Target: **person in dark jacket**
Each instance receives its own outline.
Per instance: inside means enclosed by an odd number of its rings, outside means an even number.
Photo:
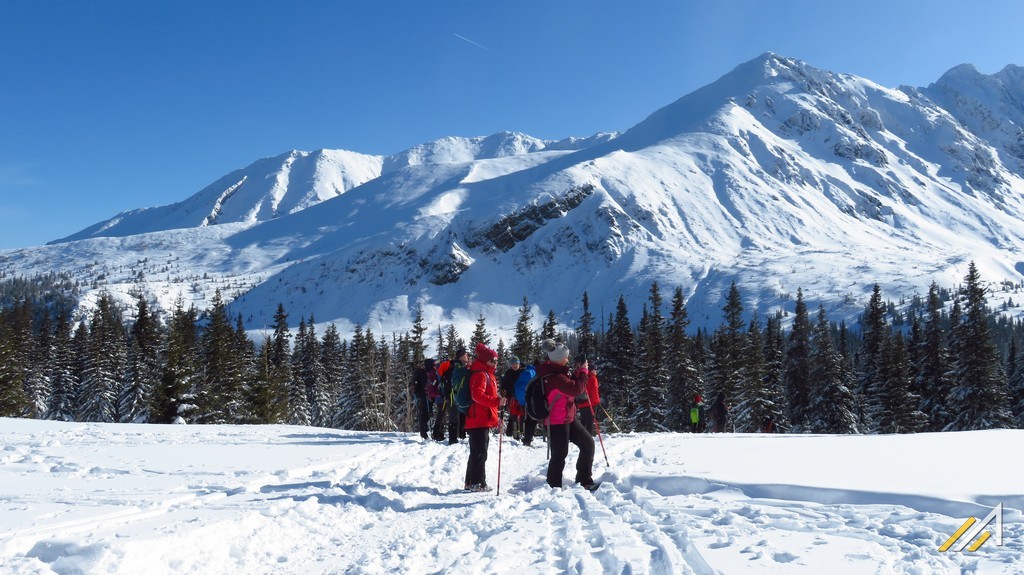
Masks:
[[[726,432],[728,417],[728,406],[724,392],[720,391],[716,397],[715,401],[711,409],[711,418],[713,421],[713,431],[717,433]]]
[[[549,359],[538,367],[538,376],[542,379],[550,408],[550,413],[546,422],[549,427],[549,440],[551,452],[547,474],[547,484],[554,488],[560,488],[570,441],[580,449],[576,467],[576,483],[587,489],[594,489],[594,484],[592,468],[595,449],[594,439],[576,418],[576,397],[586,391],[589,377],[588,362],[584,359],[577,365],[574,374],[569,374],[569,349],[562,343],[547,338],[540,346]]]
[[[469,440],[470,452],[466,470],[465,483],[466,490],[485,491],[490,489],[486,481],[486,463],[490,429],[499,427],[498,408],[504,404],[504,399],[500,396],[496,379],[497,353],[480,343],[476,348],[476,356],[470,369],[471,373],[469,383],[471,401],[467,410],[465,426]]]
[[[505,436],[512,436],[518,438],[521,431],[521,414],[524,412],[515,399],[515,383],[519,376],[524,370],[518,357],[512,356],[509,361],[509,366],[502,376],[500,386],[500,392],[504,398],[510,410],[510,415],[505,432]]]
[[[413,363],[414,368],[412,381],[410,387],[419,416],[419,430],[421,438],[427,439],[428,424],[430,416],[430,403],[427,397],[427,393],[426,389],[428,382],[426,363],[422,366],[417,366]]]
[[[444,398],[440,392],[440,377],[436,368],[436,361],[432,358],[428,358],[424,360],[424,369],[426,380],[426,395],[430,412],[434,414],[434,423],[431,432],[432,440],[439,441],[443,440],[443,431],[442,422],[444,418],[445,410]]]
[[[466,419],[466,414],[460,412],[455,404],[454,391],[455,382],[451,379],[458,377],[468,377],[467,373],[470,368],[468,352],[463,348],[459,348],[456,352],[455,359],[451,362],[443,377],[444,381],[443,388],[447,390],[446,396],[446,402],[448,425],[448,437],[449,445],[457,444],[459,440],[466,437],[465,423]],[[463,385],[469,385],[467,380]]]

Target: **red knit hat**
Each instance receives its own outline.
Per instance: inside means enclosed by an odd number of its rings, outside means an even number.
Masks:
[[[476,356],[482,361],[486,363],[492,360],[497,359],[498,355],[495,351],[488,348],[482,343],[478,343],[476,347]]]

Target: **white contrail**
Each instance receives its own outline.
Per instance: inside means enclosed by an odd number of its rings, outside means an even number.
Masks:
[[[487,47],[481,44],[471,40],[457,33],[453,33],[455,37],[456,37],[470,44],[478,47],[493,53],[494,51]]]

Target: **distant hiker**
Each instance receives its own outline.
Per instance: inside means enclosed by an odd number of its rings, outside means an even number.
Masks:
[[[569,350],[563,343],[548,338],[541,343],[542,350],[549,359],[538,367],[538,375],[543,381],[550,411],[548,420],[551,455],[547,472],[547,483],[554,488],[562,488],[562,478],[570,441],[580,449],[576,467],[576,483],[587,489],[593,489],[592,465],[595,452],[595,444],[593,438],[576,418],[576,407],[575,398],[586,391],[589,377],[588,364],[585,358],[579,362],[573,375],[569,376]]]
[[[436,361],[432,358],[426,358],[424,362],[423,370],[426,378],[426,395],[430,406],[430,410],[434,413],[434,423],[431,432],[432,440],[439,441],[443,440],[443,429],[442,425],[445,415],[445,406],[444,397],[441,392],[441,384],[440,377],[436,368]]]
[[[417,366],[412,362],[413,374],[412,381],[410,387],[419,416],[419,430],[421,438],[427,439],[428,422],[430,417],[430,410],[431,406],[427,397],[427,393],[426,388],[428,383],[427,372],[425,366]]]
[[[761,431],[763,433],[776,433],[777,428],[772,416],[766,415],[762,418]]]
[[[475,359],[470,369],[471,375],[469,380],[470,404],[467,411],[465,425],[469,439],[470,452],[466,470],[465,483],[466,490],[483,491],[490,489],[486,481],[486,464],[489,439],[489,429],[499,427],[498,408],[504,403],[504,399],[499,395],[496,377],[497,353],[481,343],[477,345]]]
[[[514,385],[515,406],[512,407],[517,411],[522,410],[521,419],[523,431],[522,444],[526,446],[532,445],[532,441],[537,429],[539,423],[537,419],[532,418],[525,408],[525,391],[530,381],[534,379],[537,374],[537,367],[544,361],[539,358],[532,365],[528,365],[523,368]]]
[[[596,410],[600,404],[599,385],[596,369],[590,367],[589,371],[587,387],[585,394],[577,397],[577,401],[578,413],[583,426],[593,437],[595,434],[595,420]]]
[[[512,436],[518,438],[521,433],[522,419],[523,409],[518,403],[515,398],[515,383],[518,378],[524,371],[521,365],[518,357],[512,356],[509,361],[509,366],[501,377],[500,392],[505,399],[508,406],[510,415],[506,430],[504,431],[507,436]]]
[[[711,408],[711,418],[713,422],[713,431],[717,433],[725,432],[728,419],[728,406],[726,402],[725,393],[720,391],[717,396]]]
[[[448,369],[443,377],[446,394],[446,401],[448,420],[448,441],[450,445],[458,443],[459,439],[466,437],[465,428],[466,414],[460,411],[456,403],[456,397],[463,386],[468,385],[469,375],[469,359],[468,352],[463,348],[459,348],[456,352],[455,359],[451,361]]]
[[[696,394],[693,399],[693,402],[690,409],[690,430],[694,433],[700,432],[703,424],[703,411],[704,407],[702,395]]]

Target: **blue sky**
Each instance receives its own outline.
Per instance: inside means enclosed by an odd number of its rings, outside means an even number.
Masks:
[[[1019,41],[1024,1],[868,0],[857,2],[719,0],[711,1],[454,0],[284,1],[256,0],[53,0],[45,2],[0,1],[0,249],[37,245],[65,236],[124,210],[179,202],[234,169],[289,150],[342,149],[385,155],[443,136],[482,136],[505,130],[551,139],[628,129],[655,110],[729,72],[735,66],[768,51],[803,60],[819,68],[863,76],[887,86],[926,86],[955,64],[970,63],[986,74],[1010,64],[1024,65],[1024,42]]]

